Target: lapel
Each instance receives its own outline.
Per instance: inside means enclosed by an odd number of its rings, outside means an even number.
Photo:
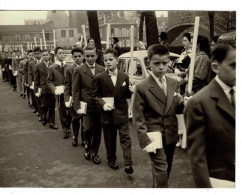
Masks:
[[[40,69],[41,67],[42,71],[47,72],[47,68],[44,62],[42,61],[40,64]],[[49,66],[49,65],[48,64],[48,66]]]
[[[211,90],[211,98],[217,99],[217,106],[221,108],[221,109],[227,113],[232,117],[235,119],[235,109],[230,102],[223,90],[220,86],[216,81],[217,80],[213,80],[210,84]]]
[[[167,113],[173,101],[174,95],[175,89],[176,91],[176,86],[174,81],[168,77],[166,75],[167,90],[167,101],[166,105],[165,114]]]
[[[114,92],[115,87],[114,86],[110,76],[108,74],[108,70],[106,70],[104,74],[104,75],[103,79],[111,91],[112,92]]]
[[[149,75],[148,79],[149,85],[150,83],[150,87],[149,89],[152,94],[159,100],[163,103],[166,104],[166,97],[164,93],[161,89],[160,87],[155,80],[152,75]]]
[[[95,64],[95,76],[103,71],[102,70],[102,68],[101,70],[97,64]]]
[[[126,75],[122,74],[122,72],[118,70],[117,79],[116,84],[113,95],[115,97],[117,94],[124,81],[125,76]],[[126,85],[129,85],[129,83],[126,83]],[[111,81],[111,78],[110,79]]]
[[[87,64],[86,63],[82,66],[84,67],[84,72],[91,77],[94,78],[94,76],[91,71]],[[97,68],[96,66],[95,69]],[[96,69],[95,72],[96,74]]]

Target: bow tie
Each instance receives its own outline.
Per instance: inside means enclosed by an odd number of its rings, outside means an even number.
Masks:
[[[117,76],[117,72],[109,72],[108,75],[111,76]]]
[[[89,66],[90,69],[94,69],[96,67],[94,66]]]

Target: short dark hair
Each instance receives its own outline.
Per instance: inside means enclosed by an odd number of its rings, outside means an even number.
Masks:
[[[33,50],[33,52],[41,52],[41,48],[39,47],[35,47]]]
[[[117,42],[118,44],[119,40],[117,37],[113,37],[113,41],[114,40],[116,44]]]
[[[33,50],[28,50],[28,52],[27,50],[28,54],[33,52]]]
[[[105,50],[103,54],[104,55],[109,54],[110,53],[111,55],[112,53],[115,58],[118,58],[118,54],[116,50],[112,48],[109,48]]]
[[[83,56],[84,53],[82,48],[80,47],[76,47],[72,49],[71,52],[72,56],[75,52],[80,52]]]
[[[89,43],[91,39],[92,40],[95,42],[94,38],[90,37],[87,41],[87,43]]]
[[[205,36],[198,35],[197,40],[197,44],[199,44],[200,50],[203,51],[208,55],[210,55],[210,46],[208,38],[204,37]]]
[[[191,38],[191,33],[186,32],[186,33],[183,34],[183,37],[186,37],[191,43],[192,36]]]
[[[229,51],[233,51],[234,49],[230,44],[226,43],[222,42],[224,43],[218,43],[220,44],[216,45],[212,52],[212,61],[218,61],[216,62],[221,63],[226,57]]]
[[[212,39],[213,42],[217,43],[219,36],[217,35],[216,37],[215,35]]]
[[[168,38],[167,33],[165,32],[161,32],[159,36],[162,40],[167,40]]]
[[[155,45],[151,45],[148,49],[148,59],[151,60],[152,56],[158,54],[158,55],[162,55],[169,54],[169,49],[166,45],[162,44],[153,44]]]
[[[54,51],[56,55],[59,49],[65,50],[64,49],[64,48],[59,46],[55,48],[55,50]]]
[[[97,51],[96,47],[92,47],[88,46],[84,48],[84,52],[88,50],[95,50],[96,54],[97,52]]]
[[[48,49],[44,49],[43,48],[42,53],[44,52],[46,52],[50,53]]]

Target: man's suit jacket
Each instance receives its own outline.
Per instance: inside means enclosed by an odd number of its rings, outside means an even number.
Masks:
[[[95,75],[93,75],[90,69],[86,63],[83,66],[76,68],[74,73],[73,80],[72,91],[73,103],[75,111],[76,111],[81,108],[80,107],[80,101],[86,102],[87,104],[87,112],[97,112],[97,108],[95,100],[92,97],[93,93],[95,89],[95,76],[99,73],[103,72],[105,68],[97,64],[95,66]]]
[[[114,86],[110,76],[108,74],[108,70],[101,73],[96,76],[96,81],[95,90],[93,94],[93,98],[95,99],[97,104],[101,110],[101,122],[104,124],[120,124],[127,123],[128,121],[128,105],[126,99],[130,99],[131,97],[131,93],[129,89],[129,78],[126,74],[121,71],[118,70],[116,85]],[[114,99],[115,109],[111,111],[105,111],[104,112],[103,107],[105,103],[102,99],[104,97],[114,97]]]
[[[195,183],[197,187],[211,187],[209,177],[228,180],[235,181],[235,110],[228,99],[223,90],[219,85],[215,79],[209,85],[205,87],[191,98],[188,102],[184,114],[187,131],[188,147],[188,153],[191,163]]]
[[[5,66],[6,70],[8,70],[9,72],[10,68],[9,70],[9,65],[12,66],[12,58],[6,58],[4,64],[5,62]]]
[[[32,83],[29,85],[28,73],[29,65],[30,62],[34,60],[27,60],[25,64],[24,65],[24,73],[25,71],[24,83],[28,84],[29,86],[33,84]]]
[[[34,60],[30,62],[29,61],[28,72],[28,83],[31,87],[33,81],[34,81],[35,72],[37,63],[37,60],[36,59]]]
[[[74,73],[74,69],[78,66],[75,64],[73,64],[67,68],[66,71],[65,82],[64,97],[65,102],[68,102],[70,97],[71,95],[72,97],[72,81]]]
[[[48,71],[48,69],[46,65],[42,60],[41,63],[40,63],[36,65],[36,69],[34,79],[34,83],[35,83],[34,87],[35,93],[38,93],[38,88],[41,88],[42,90],[41,94],[53,94],[50,89],[47,85]],[[51,65],[49,61],[48,68]]]
[[[133,122],[134,126],[137,131],[138,137],[140,144],[141,148],[144,148],[151,143],[151,142],[146,133],[159,131],[164,135],[166,140],[166,144],[173,144],[177,143],[178,139],[178,123],[177,119],[176,114],[182,113],[184,107],[183,103],[178,103],[177,96],[174,96],[175,92],[178,93],[179,86],[178,81],[170,77],[166,77],[167,89],[167,98],[164,93],[151,74],[150,76],[136,85],[134,94],[133,107]]]
[[[18,63],[17,59],[12,59],[12,73],[14,74],[15,71],[18,71]]]
[[[27,60],[25,59],[24,59],[20,61],[19,64],[18,69],[19,73],[23,74],[21,75],[25,74],[25,68]]]
[[[63,85],[64,87],[65,77],[65,70],[67,69],[68,65],[66,64],[65,63],[64,68],[63,70],[61,66],[57,64],[54,64],[50,66],[48,70],[48,80],[47,84],[50,89],[51,89],[52,93],[56,94],[55,93],[56,86],[60,86]]]

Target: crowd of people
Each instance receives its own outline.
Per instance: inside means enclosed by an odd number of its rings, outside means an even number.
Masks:
[[[166,42],[167,37],[161,33],[162,43],[153,45],[148,48],[148,59],[151,71],[149,76],[135,86],[130,86],[129,75],[117,69],[119,53],[116,49],[117,45],[104,51],[103,56],[104,66],[98,64],[98,51],[92,38],[88,40],[89,45],[83,49],[77,46],[72,49],[73,64],[69,65],[65,63],[65,50],[61,47],[55,47],[55,61],[50,61],[50,54],[48,50],[42,50],[38,47],[24,52],[23,58],[20,57],[20,52],[8,52],[2,60],[2,74],[3,82],[9,82],[14,91],[18,90],[22,98],[27,98],[27,103],[39,117],[39,121],[45,126],[49,123],[49,128],[54,130],[58,129],[55,123],[55,107],[58,108],[64,139],[70,138],[72,128],[73,134],[72,144],[75,148],[78,144],[78,137],[80,131],[85,158],[98,165],[100,164],[99,149],[101,141],[101,133],[103,132],[109,168],[116,170],[120,167],[117,163],[116,148],[117,131],[119,135],[120,143],[123,153],[123,158],[125,167],[124,171],[128,174],[134,173],[132,162],[131,142],[128,113],[128,105],[126,100],[131,98],[132,92],[134,97],[132,109],[133,116],[132,120],[134,128],[137,132],[138,138],[141,148],[149,154],[151,162],[153,178],[153,187],[163,188],[168,186],[168,179],[171,171],[174,152],[179,140],[178,135],[178,122],[175,114],[184,114],[188,140],[188,152],[196,187],[215,187],[223,185],[234,188],[235,176],[235,82],[235,65],[236,61],[235,48],[225,43],[218,44],[210,51],[208,39],[202,36],[198,36],[193,82],[193,94],[185,102],[183,97],[186,93],[186,85],[189,75],[189,67],[191,56],[192,39],[190,33],[185,33],[183,37],[184,51],[177,63],[176,73],[184,79],[180,82],[166,75],[169,62],[169,47]],[[212,70],[216,74],[214,78],[208,77]]]

